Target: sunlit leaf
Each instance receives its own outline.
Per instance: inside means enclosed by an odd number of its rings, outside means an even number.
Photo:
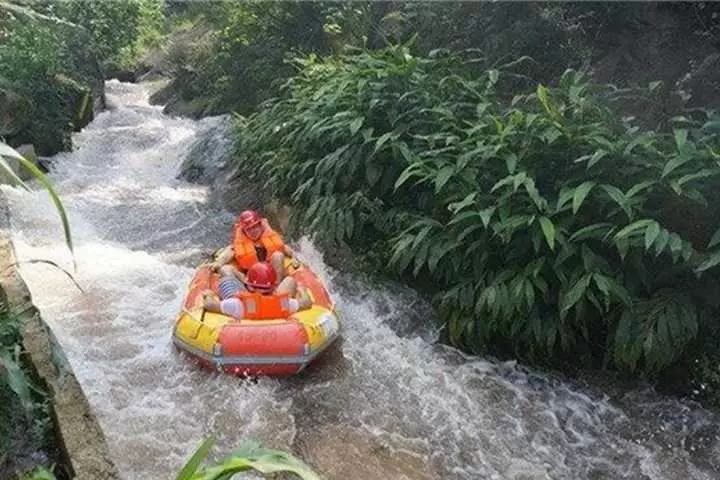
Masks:
[[[573,214],[577,213],[587,195],[595,185],[595,182],[588,181],[583,183],[576,188],[573,195]]]
[[[548,245],[552,251],[554,250],[555,242],[555,226],[549,218],[545,217],[540,217],[539,221],[544,235]]]

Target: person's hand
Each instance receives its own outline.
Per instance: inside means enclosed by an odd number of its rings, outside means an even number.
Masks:
[[[205,291],[202,296],[203,302],[202,301],[203,308],[207,308],[209,304],[210,304],[215,301],[216,297],[214,293],[210,291]]]
[[[219,262],[215,261],[214,261],[209,264],[209,268],[212,272],[217,273],[221,266]]]

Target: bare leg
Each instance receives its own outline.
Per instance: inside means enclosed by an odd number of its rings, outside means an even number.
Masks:
[[[210,294],[206,294],[204,297],[204,309],[209,312],[221,313],[220,302]]]
[[[224,276],[237,276],[238,271],[233,266],[229,265],[224,265],[220,267],[219,272],[221,277]]]
[[[295,279],[291,277],[287,277],[282,280],[278,286],[275,291],[276,294],[286,294],[293,298],[295,297],[298,288],[297,283]]]
[[[219,272],[221,278],[226,276],[238,278],[243,283],[245,280],[245,274],[244,274],[233,266],[231,265],[225,265],[220,268]]]
[[[279,281],[285,279],[286,273],[284,265],[284,261],[285,257],[284,253],[280,252],[276,252],[271,255],[270,259],[270,263],[275,270]]]

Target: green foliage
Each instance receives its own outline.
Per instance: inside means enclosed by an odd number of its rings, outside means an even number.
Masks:
[[[211,437],[203,442],[181,470],[176,480],[213,480],[228,479],[241,472],[254,471],[267,475],[282,472],[289,472],[304,480],[320,480],[320,477],[301,461],[295,457],[285,452],[261,448],[256,442],[245,442],[241,447],[234,451],[216,465],[199,468],[209,453],[215,438]]]
[[[9,112],[5,112],[3,121],[15,126],[2,132],[10,144],[32,143],[39,155],[51,155],[71,148],[71,131],[85,125],[92,117],[92,93],[99,94],[101,90],[102,76],[93,53],[92,42],[85,30],[56,18],[39,14],[30,9],[14,5],[0,4],[0,18],[2,22],[0,37],[6,37],[0,44],[0,89],[6,96],[17,99]]]
[[[145,47],[160,45],[164,16],[162,0],[125,0],[103,1],[67,0],[54,5],[53,13],[59,17],[84,27],[90,32],[97,46],[99,56],[106,65],[114,65],[129,69]]]
[[[238,124],[238,163],[243,174],[260,181],[301,213],[294,220],[327,241],[344,241],[359,249],[377,253],[382,263],[440,292],[434,297],[451,343],[476,351],[503,345],[522,358],[544,361],[581,358],[590,364],[614,362],[617,368],[655,372],[671,363],[686,351],[702,327],[699,320],[720,313],[711,293],[719,279],[718,235],[700,241],[668,212],[681,206],[700,213],[720,189],[719,143],[715,113],[677,120],[671,132],[646,131],[628,119],[619,120],[612,105],[640,92],[587,84],[577,72],[567,71],[552,89],[541,84],[531,92],[511,91],[514,63],[466,76],[462,58],[437,52],[431,59],[411,55],[406,46],[394,46],[376,52],[320,59],[313,56],[297,61],[301,72],[287,83],[280,98]],[[717,215],[704,227],[718,230]]]
[[[326,39],[323,30],[324,18],[320,4],[311,2],[216,2],[195,7],[187,6],[201,16],[200,23],[210,25],[210,31],[186,50],[171,55],[172,71],[174,78],[174,87],[183,99],[196,101],[203,104],[203,114],[223,113],[232,110],[247,112],[275,93],[284,80],[293,73],[292,67],[284,62],[289,51],[322,52],[327,51]]]

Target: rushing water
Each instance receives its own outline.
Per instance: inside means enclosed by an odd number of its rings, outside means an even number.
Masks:
[[[332,272],[309,241],[300,241],[299,252],[328,283],[345,325],[342,353],[297,379],[247,382],[197,369],[171,347],[170,332],[195,263],[226,240],[233,215],[212,202],[208,188],[176,179],[181,162],[201,138],[216,147],[210,154],[220,157],[226,144],[222,117],[198,121],[165,117],[159,107],[149,107],[144,86],[109,82],[108,97],[117,108],[104,112],[75,138],[76,151],[56,156],[51,176],[70,213],[78,265],[76,276],[86,293],[79,292],[63,273],[44,263],[25,263],[20,270],[38,307],[56,334],[104,430],[115,461],[126,480],[170,479],[205,434],[218,435],[218,451],[228,451],[249,437],[267,446],[292,450],[331,479],[720,479],[719,420],[695,405],[662,398],[650,391],[632,391],[611,400],[592,389],[576,386],[509,364],[468,357],[432,343],[432,331],[408,328],[427,317],[425,304],[404,289],[364,285],[349,273]],[[9,200],[14,241],[19,260],[46,259],[72,269],[55,210],[45,192],[28,193],[3,186]]]

